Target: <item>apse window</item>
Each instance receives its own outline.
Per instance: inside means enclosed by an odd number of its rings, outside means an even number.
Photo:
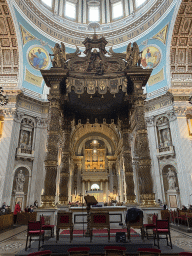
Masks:
[[[50,7],[52,7],[52,0],[42,0],[43,3]]]
[[[121,18],[123,15],[123,8],[121,0],[120,2],[114,3],[112,6],[112,15],[113,19]]]
[[[68,1],[66,1],[65,6],[65,16],[71,18],[71,19],[75,19],[76,17],[76,5],[75,4]]]
[[[145,1],[146,3],[146,0],[136,0],[135,3],[136,3],[136,7],[137,7],[141,6]]]
[[[91,190],[99,190],[99,188],[100,188],[98,184],[94,184],[91,186]]]
[[[90,6],[89,9],[89,21],[94,22],[99,21],[100,20],[99,15],[99,7],[97,6],[98,7],[92,6]]]

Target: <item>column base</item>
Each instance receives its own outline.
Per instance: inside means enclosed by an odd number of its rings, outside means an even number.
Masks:
[[[41,197],[41,204],[40,208],[55,208],[55,196],[51,196],[43,195]]]
[[[134,195],[127,195],[127,199],[126,204],[136,204],[136,196]]]
[[[156,194],[153,193],[149,194],[144,194],[140,195],[140,199],[142,206],[148,206],[146,207],[156,206],[155,195]]]
[[[68,197],[66,196],[59,196],[59,201],[57,205],[60,206],[67,206],[68,204]]]

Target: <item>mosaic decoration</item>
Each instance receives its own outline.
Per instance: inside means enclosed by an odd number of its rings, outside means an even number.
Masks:
[[[47,52],[41,47],[36,47],[32,48],[29,52],[28,57],[29,62],[33,68],[40,70],[41,69],[46,69],[49,64],[49,57]]]
[[[159,63],[161,58],[161,54],[159,50],[156,47],[152,46],[148,46],[150,47],[146,47],[143,51],[142,54],[142,58],[141,63],[142,67],[147,69],[148,68],[153,68],[157,67],[157,66]]]
[[[164,44],[166,44],[166,41],[168,29],[168,25],[166,25],[163,29],[158,32],[154,37],[153,35],[153,38],[159,40]]]
[[[22,26],[20,25],[23,42],[23,46],[24,45],[28,42],[32,40],[33,40],[37,39]]]

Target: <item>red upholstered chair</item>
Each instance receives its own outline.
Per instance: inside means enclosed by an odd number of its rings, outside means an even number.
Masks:
[[[104,247],[105,253],[105,255],[108,256],[112,256],[125,255],[126,247],[118,246],[106,246]]]
[[[42,230],[42,226],[40,221],[35,221],[37,222],[28,222],[27,237],[26,241],[26,245],[25,250],[27,250],[28,239],[30,236],[30,241],[29,248],[31,247],[31,243],[32,237],[37,237],[37,236],[39,237],[39,241],[38,250],[40,249],[40,242],[41,238],[44,244],[44,232],[46,231]]]
[[[59,211],[57,215],[57,219],[56,234],[56,243],[59,239],[59,233],[60,229],[70,229],[70,243],[73,239],[73,228],[72,217],[72,213],[70,212]]]
[[[162,239],[166,239],[167,241],[167,245],[169,245],[168,241],[168,237],[169,235],[170,245],[172,250],[172,245],[170,231],[169,223],[169,219],[165,219],[167,220],[157,220],[156,223],[156,227],[157,228],[153,229],[154,241],[154,245],[156,246],[158,246],[158,248],[160,248],[159,245],[159,240]],[[164,235],[167,237],[163,238],[165,237],[160,237],[160,235]],[[158,243],[157,245],[155,243],[155,242],[156,238]]]
[[[139,252],[139,256],[148,256],[153,255],[151,256],[155,255],[153,256],[157,255],[160,256],[161,252],[162,251],[158,249],[148,248],[139,248],[137,251]]]
[[[190,256],[192,256],[192,253],[188,252],[181,252],[177,255]]]
[[[91,212],[90,217],[90,242],[92,242],[93,231],[94,227],[96,229],[107,229],[108,231],[108,241],[110,241],[110,227],[109,216],[109,212],[95,213]]]
[[[43,256],[41,255],[47,256],[51,256],[52,251],[48,250],[44,250],[46,251],[41,251],[28,254],[27,256]]]
[[[54,235],[54,225],[45,224],[45,219],[43,215],[41,217],[40,215],[40,220],[42,224],[42,230],[50,230],[51,232],[51,237],[55,236]]]
[[[158,217],[158,215],[154,214],[153,215],[153,223],[149,224],[144,224],[145,234],[146,232],[147,239],[149,239],[148,236],[148,230],[151,230],[149,229],[153,230],[156,226],[156,221]]]
[[[85,256],[89,255],[90,248],[88,247],[76,247],[68,249],[69,255],[76,256]]]

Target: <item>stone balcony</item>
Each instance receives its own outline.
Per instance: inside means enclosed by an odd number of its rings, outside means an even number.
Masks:
[[[166,157],[173,156],[175,155],[175,151],[174,146],[162,146],[158,148],[157,149],[157,157],[160,158]]]
[[[17,148],[16,153],[16,159],[23,159],[31,161],[34,159],[34,151],[30,149],[22,148],[18,147],[20,148]]]

